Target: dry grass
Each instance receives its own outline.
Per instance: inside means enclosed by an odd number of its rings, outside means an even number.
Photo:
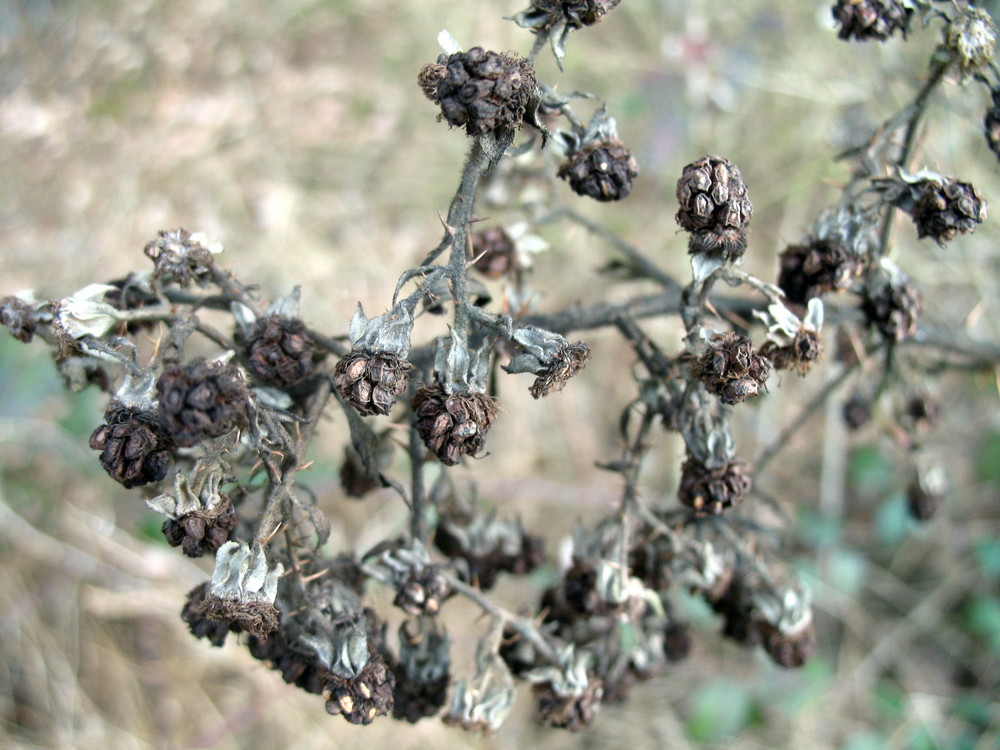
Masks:
[[[996,487],[977,483],[969,461],[976,440],[997,423],[994,383],[950,376],[937,385],[947,416],[927,448],[950,465],[954,491],[938,521],[899,544],[884,546],[873,529],[876,497],[858,492],[843,479],[852,454],[833,401],[760,483],[796,513],[809,508],[844,527],[835,545],[792,545],[815,577],[822,647],[815,669],[784,673],[717,638],[705,621],[694,656],[664,678],[636,688],[628,706],[604,709],[591,735],[578,737],[535,728],[527,690],[518,699],[517,715],[493,738],[466,736],[428,720],[414,727],[383,720],[361,729],[324,715],[319,699],[292,690],[233,644],[219,651],[189,637],[177,615],[186,590],[204,578],[206,569],[147,539],[140,499],[110,485],[85,446],[86,425],[97,423],[102,406],[92,397],[68,407],[40,353],[3,341],[2,372],[38,382],[2,385],[0,489],[0,745],[13,748],[177,748],[454,747],[698,747],[688,723],[706,686],[725,684],[719,698],[746,693],[760,718],[751,729],[718,745],[735,748],[836,748],[877,728],[892,747],[908,747],[915,729],[953,742],[964,726],[953,714],[954,697],[998,685],[998,663],[952,616],[973,594],[990,589],[971,556],[974,543],[1000,536]],[[272,295],[303,283],[304,317],[321,328],[341,332],[359,299],[370,313],[384,310],[396,273],[435,245],[466,145],[461,132],[448,132],[413,83],[418,68],[436,55],[435,35],[444,26],[465,44],[525,50],[529,39],[502,17],[520,9],[520,3],[376,3],[371,0],[4,2],[0,43],[0,232],[5,294],[29,287],[53,297],[143,266],[141,247],[160,229],[182,226],[220,238],[227,265]],[[687,263],[673,218],[673,183],[683,165],[707,151],[725,153],[742,167],[757,208],[747,270],[772,278],[777,251],[799,237],[846,176],[829,155],[905,102],[934,38],[926,33],[908,45],[848,47],[822,26],[823,5],[788,1],[659,3],[628,0],[600,27],[573,38],[564,76],[546,59],[540,74],[566,91],[584,89],[605,95],[644,170],[633,196],[622,206],[594,206],[570,196],[570,204],[605,222],[683,278]],[[522,388],[506,388],[488,459],[460,472],[485,498],[544,527],[553,547],[575,522],[609,509],[619,492],[616,478],[592,467],[616,452],[615,420],[631,394],[624,381],[604,376],[630,354],[608,331],[593,334],[594,362],[565,392],[536,405]],[[916,242],[911,227],[897,223],[906,266],[930,290],[928,318],[985,339],[1000,340],[996,223],[942,251]],[[945,173],[957,172],[1000,204],[996,164],[978,134],[983,94],[948,85],[923,161]],[[402,507],[387,494],[358,505],[342,497],[335,476],[344,425],[335,419],[324,427],[311,485],[334,520],[333,547],[361,549],[403,526]],[[594,272],[612,251],[576,227],[544,230],[554,248],[536,261],[541,310],[625,292]],[[748,417],[744,445],[764,445],[834,367],[828,364],[805,382],[789,377]],[[644,478],[649,498],[670,494],[679,458],[679,444],[663,436]],[[993,695],[991,725],[970,748],[995,748],[1000,710]],[[680,340],[674,319],[650,326],[669,345]],[[455,605],[453,633],[463,632],[474,611]],[[476,632],[457,637],[458,660],[468,661]],[[887,683],[903,694],[892,713],[880,702]],[[498,595],[513,604],[524,591],[511,584]]]

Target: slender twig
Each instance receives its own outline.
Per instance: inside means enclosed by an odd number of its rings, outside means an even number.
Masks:
[[[532,620],[520,616],[497,604],[477,589],[463,582],[446,570],[441,572],[452,589],[470,600],[487,613],[507,623],[532,644],[544,659],[554,664],[559,662],[556,649],[549,641]]]

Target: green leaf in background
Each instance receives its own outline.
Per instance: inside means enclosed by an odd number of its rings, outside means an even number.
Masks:
[[[873,691],[873,705],[879,715],[889,722],[895,723],[901,719],[905,713],[906,693],[897,683],[888,679],[882,679]]]
[[[964,611],[964,617],[966,625],[970,631],[984,638],[993,652],[1000,654],[1000,600],[992,596],[979,595],[973,598],[966,607]]]
[[[701,742],[712,742],[739,732],[749,724],[753,715],[751,697],[746,687],[736,682],[716,682],[704,686],[695,693],[692,709],[687,721],[688,732],[692,739]]]
[[[849,463],[848,475],[854,489],[864,494],[878,496],[888,491],[894,485],[894,465],[888,456],[876,445],[857,446],[852,453]]]
[[[93,386],[78,393],[70,394],[66,401],[69,408],[68,412],[59,420],[59,424],[74,438],[80,439],[86,446],[95,428],[101,423],[105,408],[107,396]]]
[[[907,538],[912,527],[912,521],[905,496],[898,492],[891,495],[880,504],[875,513],[875,530],[878,540],[884,544],[891,545],[898,544]]]
[[[848,595],[854,595],[862,590],[868,570],[867,561],[861,553],[851,549],[835,549],[828,555],[825,566],[826,578],[830,585]]]
[[[916,727],[911,730],[904,746],[906,750],[943,750],[943,747],[929,730],[923,727]]]
[[[882,734],[871,732],[853,734],[848,741],[843,746],[842,750],[887,750],[889,746],[887,740]]]
[[[798,714],[812,707],[819,706],[828,692],[834,672],[833,666],[824,658],[817,656],[809,659],[806,663],[795,675],[800,679],[791,686],[787,693],[780,698],[780,705],[783,711],[790,715]],[[774,693],[774,683],[768,683],[757,694],[771,697]]]
[[[799,513],[796,526],[796,531],[803,542],[815,548],[829,547],[835,544],[839,540],[842,530],[842,522],[835,517],[825,516],[810,508],[803,508]]]
[[[974,551],[974,555],[977,565],[984,576],[991,579],[1000,579],[1000,539],[994,538],[990,538],[979,541],[975,544]]]
[[[158,514],[150,513],[138,523],[136,531],[142,537],[157,544],[163,545],[167,545],[166,539],[163,533],[162,529],[164,518]]]
[[[994,431],[979,443],[979,449],[975,464],[975,473],[978,480],[984,482],[1000,483],[1000,431]]]
[[[6,330],[0,330],[0,394],[0,414],[13,417],[36,417],[43,405],[52,398],[63,396],[63,389],[51,359],[43,349],[24,344],[8,335]]]

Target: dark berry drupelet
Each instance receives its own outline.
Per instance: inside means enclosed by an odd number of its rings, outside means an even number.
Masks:
[[[237,367],[231,364],[196,360],[186,365],[174,364],[164,370],[157,382],[160,420],[177,444],[183,446],[192,446],[203,440],[221,436],[244,425],[247,415],[248,393],[242,376]]]
[[[341,396],[363,416],[376,414],[387,415],[398,398],[406,390],[408,372],[413,368],[411,364],[392,352],[375,352],[364,349],[355,349],[343,357],[335,366],[334,383]]]
[[[249,370],[265,384],[284,389],[296,386],[312,374],[314,367],[313,357],[315,346],[301,319],[272,316],[257,322],[248,337],[246,356]]]
[[[443,118],[452,126],[464,127],[469,136],[480,136],[501,129],[516,129],[521,125],[528,107],[537,97],[537,85],[532,64],[527,60],[511,54],[503,54],[474,47],[466,52],[458,52],[450,55],[444,63],[445,72],[438,82],[434,93],[440,105]]]
[[[413,407],[417,418],[416,427],[425,445],[447,466],[457,465],[463,455],[476,455],[483,449],[488,431],[498,411],[495,399],[478,392],[467,390],[449,394],[442,385],[421,386],[413,398]]]
[[[621,141],[615,140],[606,140],[593,143],[570,155],[568,159],[559,169],[558,176],[568,181],[573,191],[582,196],[587,196],[602,202],[616,201],[625,198],[632,192],[633,179],[639,175],[638,163]]]
[[[124,408],[114,408],[105,415],[106,421],[93,432],[90,438],[90,448],[101,451],[99,459],[102,466],[111,477],[127,488],[144,485],[164,479],[172,462],[174,447],[174,442],[162,427],[156,415]]]

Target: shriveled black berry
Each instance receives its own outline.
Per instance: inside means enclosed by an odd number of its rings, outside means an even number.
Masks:
[[[250,371],[264,383],[283,389],[296,386],[312,374],[314,367],[313,355],[315,346],[301,319],[272,316],[257,322],[248,337],[247,350],[247,364]]]
[[[958,234],[971,233],[987,216],[987,204],[971,184],[950,179],[944,181],[926,180],[914,185],[912,190],[915,195],[915,200],[910,213],[918,232],[918,238],[930,237],[941,245],[952,239]]]
[[[537,97],[537,85],[532,64],[527,60],[512,54],[503,54],[474,47],[466,52],[458,52],[450,55],[444,63],[445,73],[437,83],[436,96],[441,108],[442,117],[452,126],[464,127],[469,136],[480,136],[501,129],[516,129],[521,125],[528,107]]]
[[[341,396],[363,416],[376,414],[387,415],[398,398],[406,389],[408,373],[413,366],[394,352],[375,352],[365,349],[354,349],[340,360],[335,367],[334,384]]]
[[[740,503],[749,491],[752,483],[751,478],[741,461],[730,461],[717,468],[709,468],[690,455],[683,465],[678,497],[681,503],[694,511],[696,515],[719,515],[725,510]]]
[[[869,326],[876,328],[886,340],[899,342],[911,337],[916,333],[918,318],[923,308],[923,300],[918,288],[906,279],[884,279],[881,283],[865,289],[862,299],[861,307]]]
[[[90,448],[101,451],[99,459],[102,466],[111,477],[127,488],[144,485],[164,479],[172,462],[174,447],[174,442],[162,427],[155,414],[120,408],[114,408],[106,414],[106,423],[98,427],[90,437]]]
[[[729,332],[717,337],[703,354],[692,366],[692,375],[701,380],[709,392],[719,396],[721,401],[726,404],[735,404],[757,395],[762,388],[766,389],[766,381],[770,375],[771,366],[768,360],[756,352],[749,338]]]
[[[778,284],[790,302],[804,306],[809,299],[820,296],[825,293],[846,290],[863,270],[863,263],[842,245],[832,240],[820,240],[812,239],[807,244],[790,246],[781,254]]]
[[[558,177],[568,181],[574,192],[603,202],[616,201],[627,197],[632,191],[632,181],[639,174],[638,163],[620,140],[606,140],[589,144],[584,148],[570,155],[567,161],[559,168]]]
[[[874,40],[885,41],[898,30],[905,38],[913,12],[912,8],[897,0],[838,0],[832,7],[833,18],[839,26],[838,37],[845,40],[853,38],[859,41]]]
[[[497,406],[494,399],[482,393],[469,390],[449,394],[441,385],[421,386],[415,395],[412,403],[417,419],[417,429],[425,445],[446,465],[456,465],[463,455],[476,455],[485,447],[486,435],[497,413]]]
[[[675,219],[681,227],[692,234],[689,246],[690,253],[720,251],[726,260],[735,260],[743,255],[747,244],[746,230],[753,212],[746,185],[738,168],[728,159],[718,156],[706,156],[685,167],[677,184],[677,198],[680,206]]]
[[[160,421],[178,445],[191,446],[203,440],[224,435],[244,424],[247,413],[247,390],[242,377],[235,365],[196,360],[186,365],[174,364],[165,369],[155,385],[159,396]]]

